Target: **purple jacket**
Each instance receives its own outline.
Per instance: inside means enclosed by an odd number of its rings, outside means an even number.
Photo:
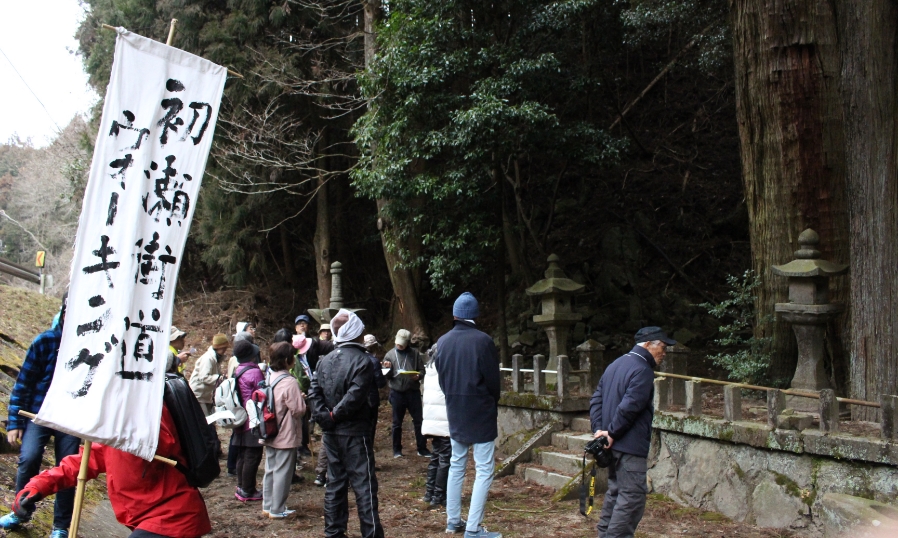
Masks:
[[[239,376],[237,383],[241,400],[243,404],[251,400],[253,392],[259,388],[260,382],[264,381],[264,376],[261,370],[257,364],[251,362],[247,363],[239,364],[234,373],[235,377]],[[242,426],[242,431],[249,431],[249,420]]]

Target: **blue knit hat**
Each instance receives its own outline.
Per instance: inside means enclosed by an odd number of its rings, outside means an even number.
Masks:
[[[462,319],[473,319],[479,316],[479,304],[476,298],[469,292],[463,292],[456,300],[453,307],[453,316]]]

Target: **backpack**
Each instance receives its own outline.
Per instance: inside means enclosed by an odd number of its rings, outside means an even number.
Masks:
[[[217,425],[227,429],[234,429],[243,425],[247,419],[247,414],[244,408],[237,381],[250,368],[246,368],[238,375],[225,380],[215,389],[215,412],[229,411],[234,415],[235,419],[221,418],[216,420]]]
[[[217,436],[213,428],[208,425],[201,406],[184,378],[176,374],[166,374],[163,400],[173,419],[186,465],[177,462],[176,468],[184,474],[189,485],[196,487],[206,487],[220,475],[220,466],[217,454]]]
[[[291,374],[283,374],[272,382],[268,383],[263,381],[260,385],[260,388],[254,391],[250,402],[247,402],[246,406],[249,417],[250,425],[257,437],[262,440],[268,440],[276,437],[280,429],[280,425],[277,421],[277,417],[275,408],[274,387],[281,381],[286,378],[292,378]]]

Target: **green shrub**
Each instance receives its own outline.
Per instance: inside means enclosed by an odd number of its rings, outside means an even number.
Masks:
[[[698,305],[706,309],[708,313],[718,319],[726,321],[718,329],[720,337],[713,342],[722,348],[721,352],[710,357],[714,363],[727,371],[729,379],[747,383],[763,383],[768,381],[768,371],[771,361],[770,346],[772,337],[759,338],[754,335],[753,323],[756,318],[756,290],[761,284],[761,278],[751,270],[746,270],[741,277],[731,275],[726,278],[730,287],[729,298],[717,304],[705,303]]]

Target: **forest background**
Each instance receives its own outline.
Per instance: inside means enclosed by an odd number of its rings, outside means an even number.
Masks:
[[[797,360],[790,328],[773,317],[773,303],[785,300],[785,284],[769,268],[792,259],[799,233],[808,226],[819,231],[824,257],[851,264],[851,276],[834,280],[834,299],[848,303],[848,312],[832,322],[827,334],[827,370],[838,393],[874,400],[898,380],[898,360],[883,353],[898,334],[898,314],[888,298],[898,287],[898,251],[888,242],[898,235],[895,89],[897,8],[886,0],[814,2],[809,0],[568,0],[564,1],[284,0],[85,0],[79,50],[92,86],[103,96],[111,65],[114,34],[99,27],[106,22],[164,41],[172,17],[179,21],[174,45],[236,70],[246,78],[228,81],[211,157],[179,278],[179,295],[235,288],[249,291],[247,301],[265,310],[266,324],[291,326],[293,314],[329,303],[331,262],[342,262],[345,303],[363,309],[382,341],[400,327],[409,328],[422,346],[434,341],[450,324],[451,301],[468,289],[481,299],[484,328],[495,336],[504,357],[545,349],[545,334],[529,320],[539,308],[523,291],[541,277],[548,254],[558,254],[569,276],[587,286],[576,305],[584,320],[574,328],[573,345],[593,337],[614,353],[631,345],[633,332],[643,325],[662,325],[684,344],[700,349],[715,347],[723,324],[743,347],[765,358],[755,380],[787,385]],[[38,246],[48,251],[57,295],[63,289],[100,107],[86,121],[76,117],[51,146],[40,150],[17,138],[0,147],[0,238],[4,257],[28,264]],[[708,315],[709,306],[732,297],[751,306],[730,318]]]

